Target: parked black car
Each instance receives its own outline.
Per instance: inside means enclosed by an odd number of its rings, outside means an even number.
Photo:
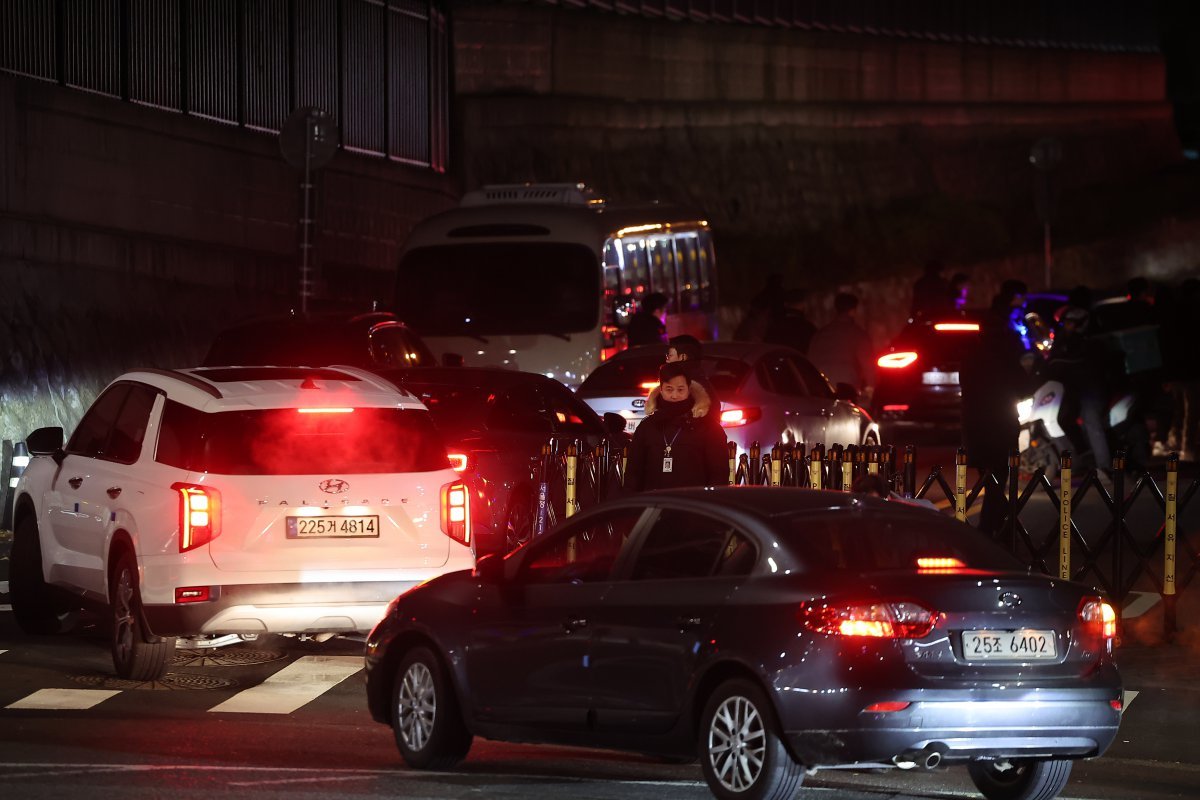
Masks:
[[[1113,742],[1120,720],[1123,691],[1111,651],[1117,620],[1113,607],[1087,586],[1032,572],[972,528],[929,511],[862,496],[784,488],[724,487],[645,493],[595,506],[506,557],[484,556],[475,569],[441,576],[397,598],[367,640],[367,699],[372,717],[391,726],[402,757],[413,768],[447,769],[465,756],[474,736],[511,741],[559,743],[700,759],[708,786],[720,798],[791,798],[807,769],[837,766],[918,768],[962,764],[987,798],[1053,798],[1067,784],[1073,760],[1098,756]]]
[[[563,384],[540,374],[495,368],[435,367],[398,370],[379,370],[375,372],[416,396],[426,405],[457,466],[473,488],[472,527],[478,553],[507,552],[529,540],[533,529],[537,499],[536,464],[546,443],[556,436],[565,444],[576,440],[589,449],[608,439],[616,454],[629,441],[624,432],[624,420],[616,415],[607,423]],[[562,508],[564,485],[556,481],[550,488],[558,508]]]
[[[434,356],[416,333],[390,312],[326,312],[269,316],[237,324],[222,331],[216,336],[201,366],[257,365],[321,367],[335,365],[355,366],[372,370],[399,367],[431,366],[436,363]]]

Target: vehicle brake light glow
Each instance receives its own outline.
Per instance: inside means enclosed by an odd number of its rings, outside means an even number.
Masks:
[[[1113,606],[1106,602],[1097,598],[1084,598],[1080,605],[1079,616],[1086,630],[1095,636],[1108,640],[1115,639],[1117,634],[1117,615]]]
[[[802,604],[799,615],[801,623],[810,631],[832,636],[904,639],[917,639],[925,637],[933,629],[935,621],[934,613],[912,602],[879,602],[873,603],[834,605],[818,605]]]
[[[719,420],[721,426],[726,427],[737,427],[742,426],[757,420],[761,417],[761,410],[755,406],[748,408],[730,408],[722,411]]]
[[[907,412],[910,408],[910,404],[886,404],[882,406],[884,412]]]
[[[981,326],[977,323],[970,323],[956,322],[954,323],[937,323],[933,326],[935,331],[944,332],[978,332]]]
[[[469,455],[462,453],[448,453],[448,459],[453,470],[460,473],[464,472],[469,467]]]
[[[964,567],[965,565],[960,559],[952,557],[917,557],[917,564],[918,568],[924,570],[938,570],[959,569]]]
[[[441,490],[441,528],[444,533],[459,542],[469,545],[471,534],[469,493],[465,484],[460,482],[445,484]]]
[[[917,361],[918,355],[916,352],[906,351],[889,353],[882,356],[877,360],[877,365],[882,368],[895,369],[905,368]]]
[[[908,708],[912,702],[902,701],[885,701],[872,704],[864,708],[862,712],[869,713],[887,713],[901,711]]]
[[[648,381],[640,383],[640,388],[648,394],[659,386],[659,381]]]
[[[221,518],[220,511],[220,494],[214,488],[182,483],[174,483],[171,488],[180,493],[179,542],[179,552],[186,552],[209,542],[219,535]]]
[[[318,413],[352,413],[355,409],[347,407],[303,407],[297,409],[299,413],[305,414]]]

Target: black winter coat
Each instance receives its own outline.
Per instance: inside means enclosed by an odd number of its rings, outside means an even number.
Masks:
[[[696,417],[688,410],[680,414],[669,414],[661,409],[644,419],[635,431],[630,447],[625,485],[628,490],[635,491],[692,486],[720,486],[728,484],[729,467],[726,435],[713,414]],[[671,442],[672,472],[663,472],[664,452],[667,442]]]

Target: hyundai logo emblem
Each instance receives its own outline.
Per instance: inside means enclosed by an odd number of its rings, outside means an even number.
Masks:
[[[325,479],[319,485],[319,489],[324,492],[332,494],[346,493],[350,487],[347,481],[340,479]]]
[[[646,404],[646,400],[643,398],[633,399],[631,404],[633,408],[644,408]]]
[[[1011,592],[1004,592],[999,597],[999,605],[1008,608],[1015,608],[1021,604],[1021,599],[1019,595]]]

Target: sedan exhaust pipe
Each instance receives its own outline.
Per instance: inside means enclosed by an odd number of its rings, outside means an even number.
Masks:
[[[918,768],[925,770],[932,770],[938,767],[943,759],[942,753],[936,749],[929,747],[921,750],[910,750],[895,756],[892,760],[896,767],[906,770]]]

